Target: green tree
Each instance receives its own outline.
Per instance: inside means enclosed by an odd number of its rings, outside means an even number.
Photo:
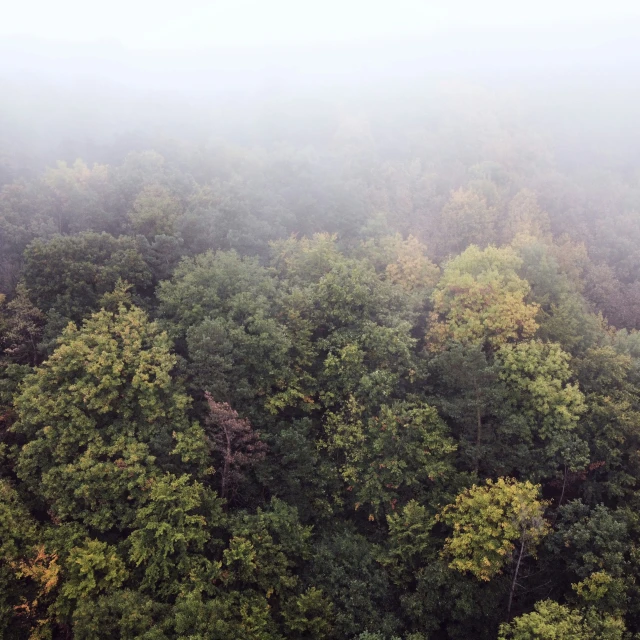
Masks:
[[[315,404],[331,409],[343,403],[352,395],[369,406],[381,405],[412,383],[417,367],[414,354],[415,338],[410,334],[417,317],[416,300],[402,287],[380,277],[370,260],[351,258],[340,253],[336,239],[325,235],[318,235],[310,239],[284,241],[273,245],[273,262],[284,285],[283,307],[292,343],[292,366],[300,373],[297,385],[272,402],[280,404],[293,400],[297,406]]]
[[[36,520],[32,517],[14,486],[4,479],[0,479],[0,634],[7,638],[19,638],[28,626],[28,608],[24,606],[27,602],[27,597],[33,599],[33,590],[28,586],[20,571],[20,565],[32,552],[39,542],[39,532]]]
[[[46,188],[50,195],[50,207],[48,213],[55,221],[57,233],[72,233],[92,228],[96,230],[107,230],[113,223],[107,211],[108,203],[110,174],[108,166],[95,164],[92,168],[88,166],[81,159],[77,159],[71,166],[64,162],[58,162],[56,167],[47,169],[42,179],[42,186]]]
[[[339,456],[339,472],[355,502],[355,509],[366,504],[370,511],[370,519],[382,512],[392,512],[396,507],[396,503],[415,496],[424,497],[429,491],[425,488],[436,486],[452,473],[451,455],[457,447],[448,435],[446,427],[433,407],[408,403],[400,403],[382,406],[379,413],[369,418],[364,417],[362,409],[351,399],[340,414],[328,413],[326,420],[326,440],[323,445],[332,456]]]
[[[190,401],[170,375],[176,361],[169,351],[168,337],[136,307],[126,308],[122,303],[117,312],[100,311],[87,320],[79,330],[70,324],[64,332],[58,347],[49,359],[24,380],[20,394],[15,401],[18,419],[12,429],[26,441],[17,454],[16,471],[21,480],[35,495],[44,500],[54,517],[62,521],[78,521],[97,531],[122,530],[134,524],[137,507],[147,501],[154,478],[161,469],[172,470],[179,467],[195,471],[202,469],[206,442],[201,428],[188,422],[185,412]]]
[[[611,345],[587,350],[583,356],[576,360],[576,373],[585,396],[586,409],[579,426],[582,437],[589,443],[592,464],[582,490],[584,497],[593,502],[604,500],[614,504],[619,500],[624,500],[634,492],[640,480],[640,466],[635,452],[640,449],[640,434],[637,429],[640,419],[640,397],[638,393],[638,372],[635,360],[629,353],[618,353]]]
[[[19,284],[16,289],[14,298],[2,308],[3,302],[0,298],[0,347],[3,360],[19,364],[36,365],[38,360],[38,345],[43,332],[44,314],[29,301],[29,292],[23,284]]]
[[[114,547],[98,540],[86,538],[81,546],[76,546],[71,549],[66,560],[64,568],[66,573],[64,581],[61,587],[61,597],[57,604],[57,609],[64,605],[64,601],[78,601],[94,599],[101,594],[118,590],[123,584],[128,576],[126,566]]]
[[[318,589],[302,587],[299,576],[304,561],[309,559],[311,530],[299,524],[295,509],[274,498],[267,509],[258,509],[256,513],[240,512],[232,515],[229,524],[230,540],[222,554],[220,579],[203,584],[178,598],[174,612],[176,630],[180,638],[189,635],[214,640],[233,640],[240,637],[256,640],[276,640],[284,637],[325,638],[331,624],[331,605]]]
[[[427,337],[430,349],[437,351],[444,349],[448,343],[453,342],[470,345],[479,343],[488,349],[495,349],[504,344],[532,337],[537,329],[536,317],[538,306],[527,302],[526,297],[530,289],[529,284],[516,274],[522,262],[513,249],[489,247],[484,250],[472,245],[460,255],[446,263],[442,276],[431,298],[433,306],[430,325]]]
[[[544,517],[545,503],[539,499],[539,487],[530,483],[500,478],[497,482],[487,481],[485,486],[474,486],[458,495],[454,503],[444,508],[439,517],[454,530],[444,544],[443,554],[450,559],[450,567],[458,571],[471,573],[480,580],[487,581],[503,571],[506,566],[514,565],[507,609],[510,613],[522,562],[527,555],[535,553],[536,547],[549,531],[549,526]]]
[[[629,543],[631,537],[629,515],[622,511],[609,509],[601,504],[591,507],[578,500],[573,500],[560,508],[554,530],[544,542],[552,555],[550,560],[556,569],[561,565],[563,577],[566,583],[579,582],[600,571],[604,571],[613,579],[623,579],[628,573],[629,554],[632,550]],[[560,587],[560,578],[555,581]]]
[[[529,282],[530,288],[527,300],[539,306],[539,311],[536,320],[539,326],[536,336],[546,341],[559,343],[563,349],[575,355],[580,354],[601,342],[606,334],[602,319],[591,312],[578,287],[583,256],[574,256],[575,251],[564,246],[555,247],[530,237],[514,243],[514,248],[523,261],[518,274]],[[561,266],[560,258],[564,255],[565,265]]]
[[[452,425],[452,434],[458,442],[459,462],[465,470],[490,476],[502,468],[504,457],[504,445],[500,437],[500,425],[505,399],[506,389],[499,376],[500,368],[483,350],[481,345],[466,345],[454,343],[434,357],[429,364],[433,376],[431,401]]]
[[[56,232],[56,224],[49,214],[52,206],[49,194],[43,193],[39,186],[31,182],[17,181],[0,189],[0,291],[7,294],[16,286],[23,263],[23,254],[27,245],[37,238],[45,238],[53,236]]]
[[[129,222],[134,230],[148,238],[153,238],[159,235],[173,235],[175,225],[182,212],[181,202],[162,184],[146,185],[137,196],[129,213]]]
[[[534,237],[543,238],[549,236],[550,230],[550,223],[548,214],[540,209],[538,203],[536,194],[532,191],[528,189],[521,189],[512,199],[509,203],[503,233],[503,240],[508,243],[520,234]]]
[[[526,341],[515,345],[505,345],[496,355],[500,368],[500,376],[507,389],[505,401],[510,411],[501,429],[506,441],[512,440],[516,457],[513,463],[520,473],[526,473],[531,479],[553,476],[559,464],[563,466],[564,488],[568,472],[584,469],[588,463],[588,447],[575,433],[579,418],[584,412],[584,397],[577,384],[569,381],[574,377],[570,365],[570,356],[556,344],[538,341]]]
[[[424,290],[429,291],[435,286],[439,278],[439,268],[427,257],[427,247],[414,236],[410,234],[407,239],[403,240],[398,236],[393,236],[380,241],[387,253],[384,270],[387,278],[392,282],[401,286],[410,291]]]
[[[47,241],[37,240],[30,244],[25,251],[24,279],[31,301],[45,313],[53,311],[69,321],[80,322],[88,313],[98,310],[98,304],[102,295],[113,290],[118,280],[126,281],[134,287],[134,292],[141,296],[151,284],[151,273],[138,249],[136,239],[127,237],[115,238],[105,233],[100,234],[89,232],[71,236],[57,236]]]
[[[78,601],[72,617],[73,637],[82,640],[106,639],[117,637],[123,640],[169,640],[171,636],[167,619],[171,619],[172,608],[168,605],[155,601],[147,595],[130,588],[120,588],[112,592],[98,595]]]
[[[143,576],[140,583],[140,590],[168,599],[181,591],[184,580],[204,582],[218,579],[220,564],[209,561],[204,552],[215,526],[222,524],[220,501],[201,484],[195,481],[187,473],[180,476],[165,474],[152,479],[148,502],[137,510],[133,524],[133,530],[127,539],[130,560],[135,566],[143,568]]]
[[[624,622],[619,618],[611,616],[603,617],[588,611],[572,610],[567,606],[548,600],[537,603],[533,612],[521,615],[509,623],[501,625],[498,640],[623,640],[626,634]]]
[[[324,532],[314,545],[308,580],[312,584],[320,588],[333,603],[333,616],[334,638],[350,637],[364,628],[383,630],[389,634],[398,627],[399,621],[394,613],[394,602],[392,586],[384,567],[379,561],[380,547],[355,531],[355,527],[347,523],[342,523],[333,530]]]
[[[443,252],[456,254],[464,250],[472,244],[484,247],[495,240],[495,227],[497,215],[496,209],[489,204],[483,194],[472,188],[461,188],[452,192],[449,200],[442,209],[440,220],[440,235],[442,236]]]
[[[254,259],[244,258],[232,251],[204,254],[192,259],[185,259],[177,268],[173,280],[161,283],[157,294],[160,301],[160,313],[179,346],[187,346],[183,354],[189,358],[189,372],[194,390],[210,392],[213,397],[236,406],[241,404],[248,415],[259,420],[265,411],[265,404],[274,393],[286,387],[292,376],[289,359],[290,338],[278,315],[278,291],[272,274]]]

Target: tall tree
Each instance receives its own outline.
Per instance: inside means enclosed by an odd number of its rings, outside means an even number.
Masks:
[[[352,397],[341,413],[328,413],[326,419],[326,440],[321,444],[333,456],[339,456],[338,468],[357,509],[361,507],[369,509],[370,520],[382,513],[391,513],[404,502],[412,498],[426,498],[430,488],[440,485],[452,471],[452,455],[456,447],[433,406],[402,403],[382,406],[378,414],[367,419],[362,407],[358,407]]]
[[[541,238],[548,237],[550,233],[550,223],[548,214],[539,207],[536,194],[529,189],[521,189],[513,198],[509,203],[503,233],[503,240],[508,243],[512,241],[519,234]]]
[[[452,433],[457,438],[460,462],[466,470],[491,476],[501,468],[501,461],[504,457],[504,443],[500,440],[499,427],[506,389],[499,376],[500,368],[483,350],[481,345],[466,345],[453,343],[446,350],[439,353],[429,362],[433,377],[433,403],[452,424]]]
[[[612,616],[599,616],[593,612],[577,610],[550,600],[546,600],[537,603],[533,612],[524,614],[516,618],[510,623],[503,624],[500,628],[498,640],[568,640],[623,640],[626,636],[624,622],[619,618]]]
[[[496,209],[489,204],[483,194],[472,188],[461,188],[452,192],[449,200],[442,209],[440,220],[440,233],[442,237],[442,249],[445,254],[457,254],[472,244],[484,247],[495,241],[495,227],[497,215]]]
[[[173,280],[161,283],[157,294],[160,301],[160,313],[168,329],[187,358],[191,386],[197,394],[206,389],[218,400],[245,407],[245,413],[253,419],[265,419],[266,405],[274,393],[286,388],[296,378],[290,366],[289,352],[292,347],[291,340],[281,318],[277,285],[272,273],[252,258],[243,258],[234,251],[214,253],[209,252],[191,259],[186,259],[177,267]]]
[[[137,196],[129,213],[129,222],[135,231],[151,239],[158,235],[173,235],[175,226],[182,212],[182,206],[179,200],[163,184],[146,185]]]
[[[69,324],[51,357],[25,379],[15,403],[18,419],[12,429],[23,438],[25,443],[17,454],[16,471],[25,486],[44,501],[55,520],[81,523],[95,531],[123,530],[133,524],[136,508],[147,500],[149,483],[160,471],[180,468],[196,471],[203,465],[205,450],[204,435],[199,426],[190,424],[185,414],[190,401],[170,375],[177,359],[170,353],[168,339],[140,309],[121,304],[117,312],[100,311],[87,320],[80,329]]]
[[[215,401],[208,391],[205,395],[208,406],[209,412],[205,422],[205,432],[208,438],[214,456],[221,458],[220,475],[220,495],[223,499],[232,500],[236,497],[241,484],[245,479],[245,474],[254,466],[265,458],[267,450],[266,444],[260,440],[260,434],[254,431],[248,419],[241,419],[236,411],[232,409],[228,403],[220,403]]]
[[[531,479],[540,479],[553,476],[560,465],[563,469],[563,487],[565,487],[568,471],[584,470],[589,462],[587,444],[576,434],[578,422],[585,409],[584,397],[577,383],[571,381],[574,376],[570,366],[570,356],[556,344],[534,340],[503,346],[495,356],[500,365],[500,377],[506,386],[505,407],[506,411],[501,428],[502,441],[511,443],[513,469]],[[563,500],[564,490],[558,500]]]
[[[24,280],[32,302],[45,313],[53,311],[68,320],[79,322],[89,313],[98,310],[100,297],[114,288],[118,280],[126,281],[134,287],[134,292],[139,298],[151,284],[151,272],[139,250],[138,242],[132,237],[116,238],[108,234],[88,232],[72,236],[57,236],[48,241],[36,240],[25,250]]]
[[[452,534],[445,542],[443,554],[450,559],[450,567],[461,572],[470,572],[478,579],[488,581],[508,566],[512,567],[513,575],[509,592],[507,610],[510,613],[523,559],[535,552],[536,547],[549,530],[549,525],[544,517],[545,503],[539,499],[539,487],[527,482],[520,483],[512,479],[499,478],[495,483],[490,480],[483,486],[474,486],[458,495],[454,503],[444,508],[440,515],[441,520],[453,528]]]
[[[504,344],[533,336],[537,328],[536,317],[539,306],[527,302],[526,297],[530,289],[529,284],[516,274],[522,262],[513,249],[489,247],[483,250],[472,245],[460,255],[446,263],[442,276],[431,298],[433,306],[427,338],[432,351],[442,350],[450,342],[470,345],[480,344],[487,349],[494,350]]]
[[[0,349],[1,359],[18,364],[28,364],[33,366],[37,364],[39,355],[39,343],[42,335],[45,316],[30,300],[28,291],[23,284],[19,284],[17,288],[13,299],[3,307],[3,302],[0,298]]]

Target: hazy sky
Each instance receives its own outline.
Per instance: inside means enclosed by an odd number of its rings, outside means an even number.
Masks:
[[[330,0],[315,2],[300,0],[115,0],[96,2],[82,0],[6,0],[0,25],[0,38],[10,36],[27,36],[71,43],[91,42],[108,39],[117,41],[128,48],[186,50],[210,46],[244,45],[294,45],[412,37],[455,30],[479,31],[486,28],[535,30],[564,27],[569,41],[573,30],[619,24],[640,23],[640,5],[639,1],[569,0],[526,2],[514,0]]]

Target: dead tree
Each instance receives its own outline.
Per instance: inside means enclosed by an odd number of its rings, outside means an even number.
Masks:
[[[221,477],[220,492],[221,497],[228,501],[233,500],[241,483],[245,481],[247,471],[265,458],[267,451],[267,445],[261,441],[259,432],[254,431],[249,421],[239,417],[238,413],[227,403],[217,403],[207,391],[205,395],[209,409],[209,414],[205,421],[205,431],[211,448],[221,459],[221,465],[218,471]]]

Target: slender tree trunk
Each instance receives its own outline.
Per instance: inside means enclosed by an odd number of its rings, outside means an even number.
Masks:
[[[29,334],[29,335],[32,347],[32,366],[36,367],[37,361],[37,346],[36,344],[32,333]]]
[[[562,503],[565,491],[567,479],[567,466],[565,462],[564,466],[564,470],[563,483],[561,495],[558,503],[558,507],[559,509],[562,504]]]
[[[564,465],[563,484],[560,498],[556,509],[554,513],[553,522],[552,524],[555,524],[559,513],[559,509],[562,504],[565,492],[566,486],[567,481],[568,471],[566,463]]]
[[[482,434],[482,419],[480,405],[479,392],[477,383],[474,379],[474,387],[476,399],[476,411],[477,425],[476,442],[475,465],[474,471],[477,474],[479,470],[480,455],[480,451]]]
[[[224,432],[226,441],[226,448],[224,458],[221,487],[221,497],[225,499],[227,498],[229,480],[230,466],[232,458],[232,446],[230,433],[228,428],[224,428]]]
[[[511,610],[512,606],[513,598],[515,592],[519,570],[523,556],[525,545],[524,536],[521,541],[520,551],[515,569],[510,591],[508,605],[508,617],[510,620],[511,614]]]

